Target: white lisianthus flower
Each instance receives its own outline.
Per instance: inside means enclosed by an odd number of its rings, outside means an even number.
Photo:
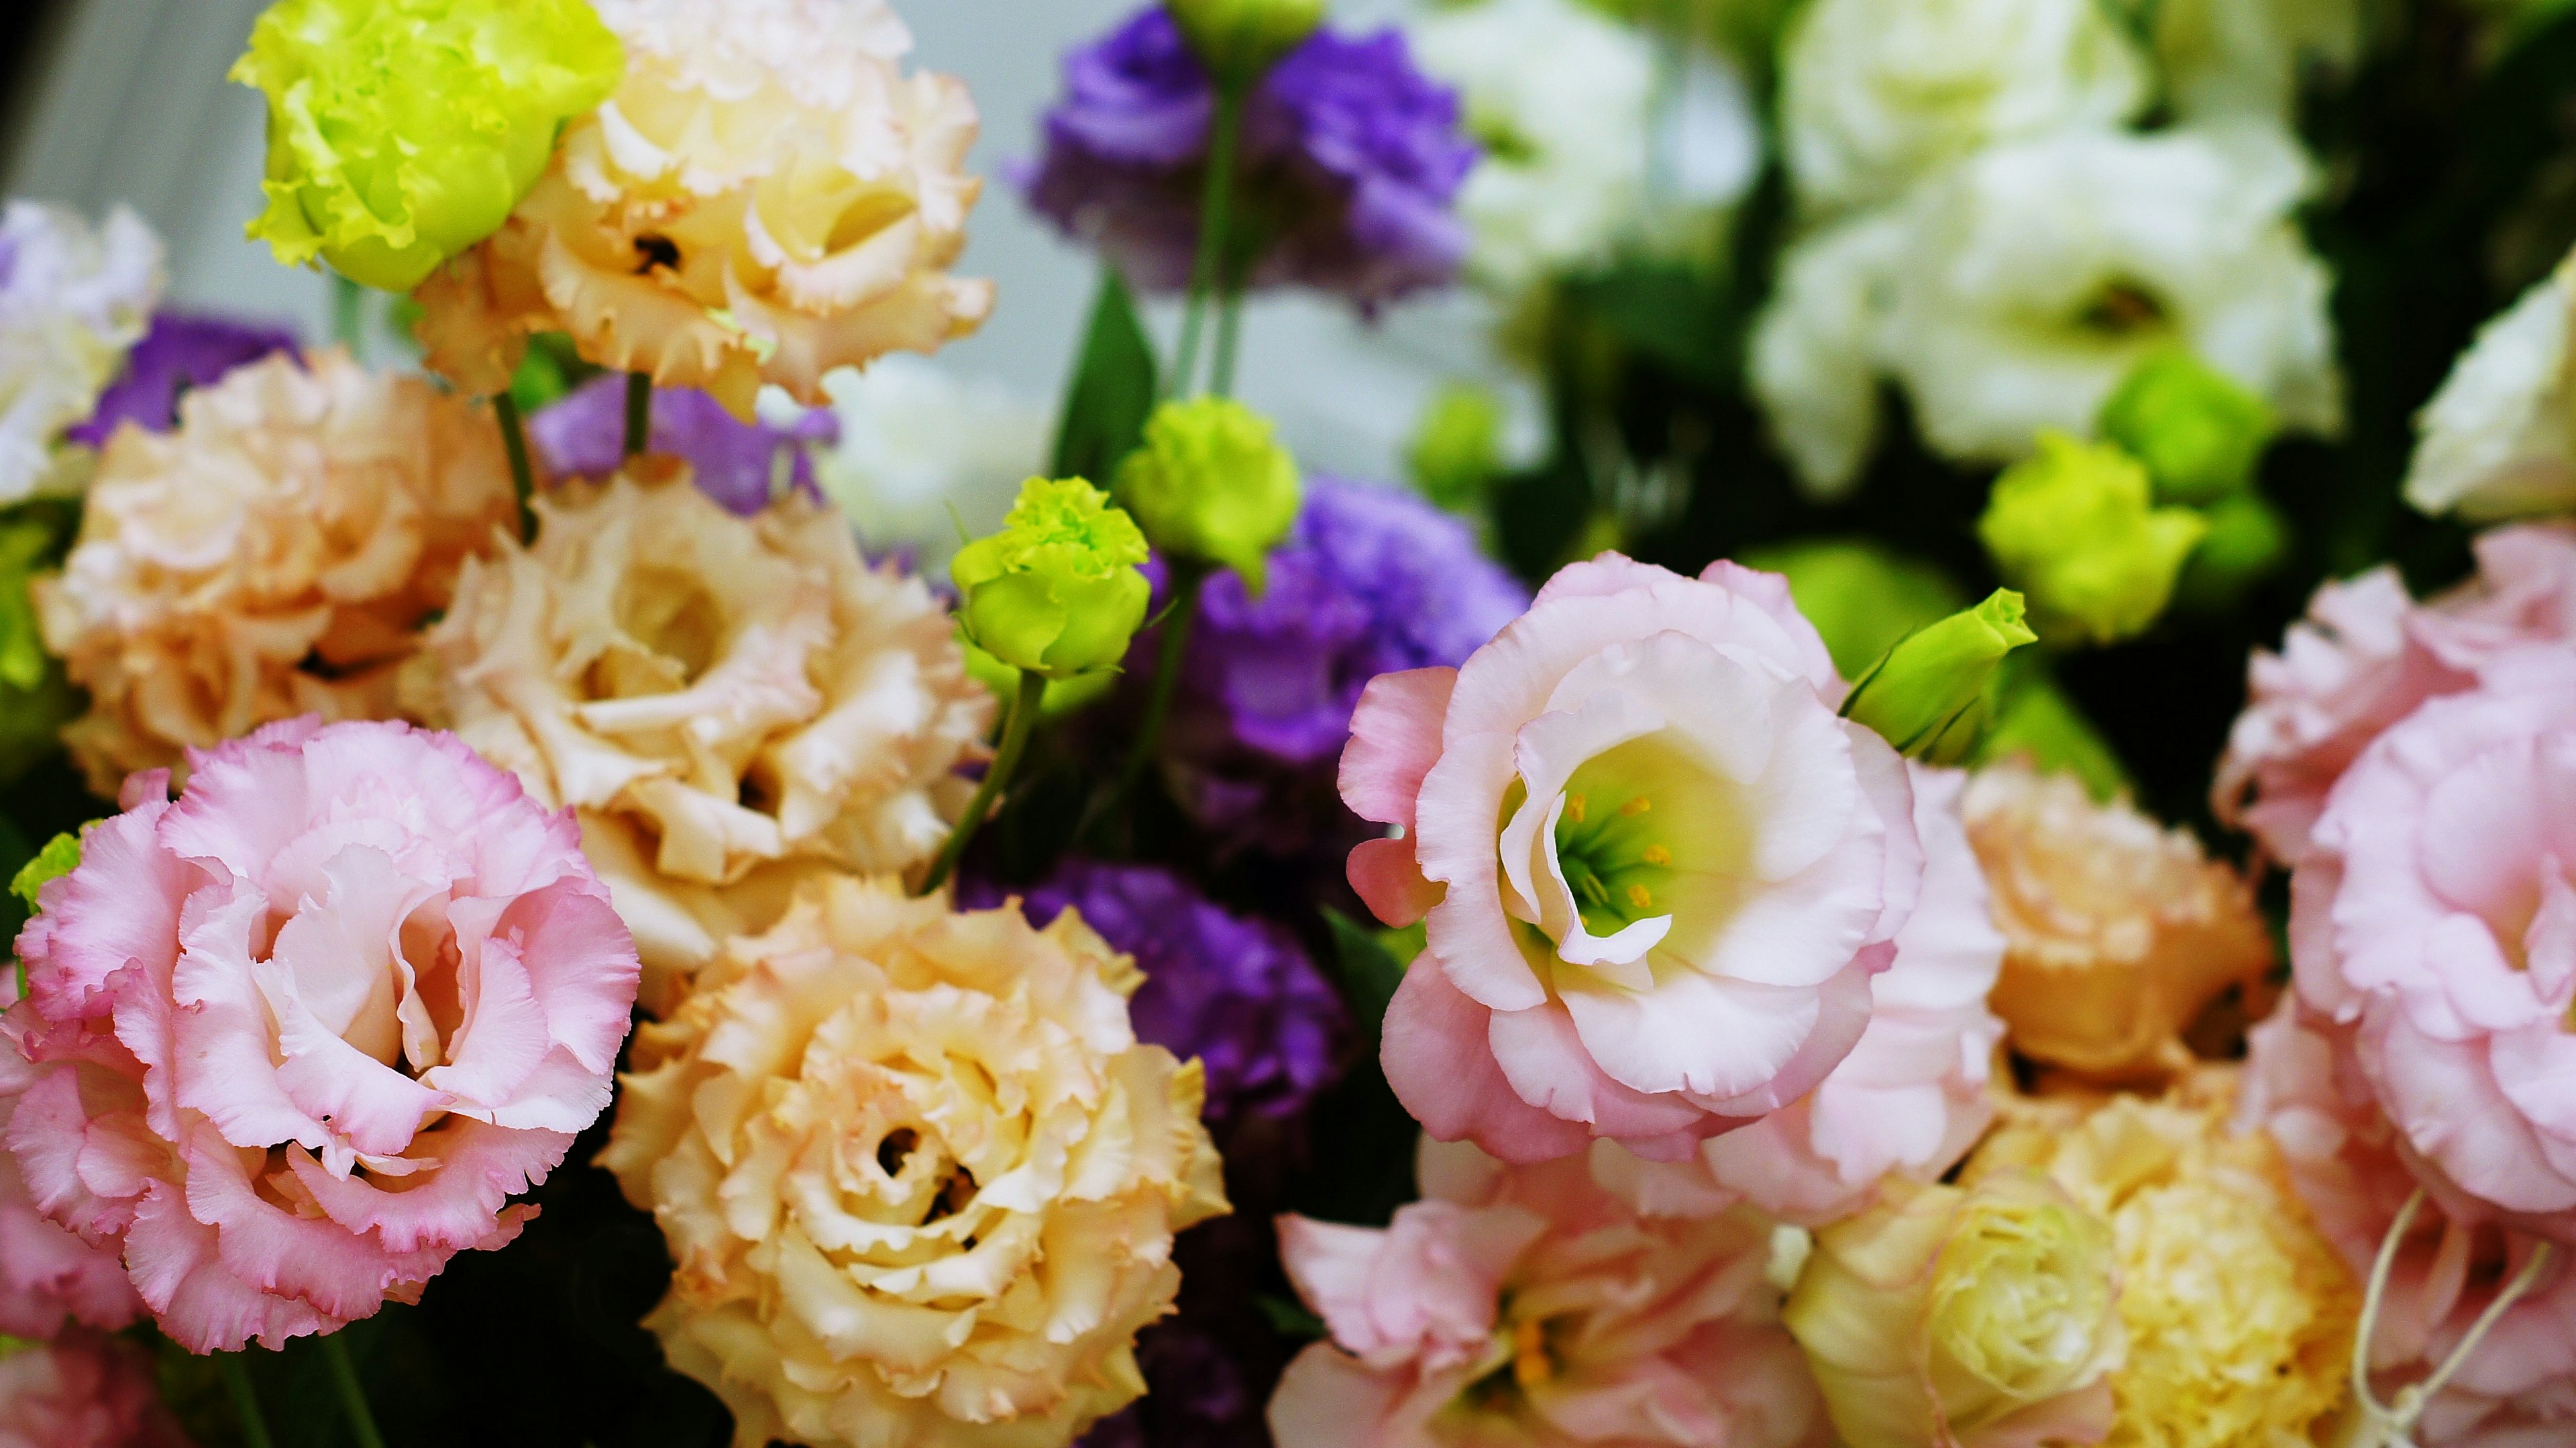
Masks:
[[[1990,145],[2067,130],[2116,127],[2144,109],[2151,92],[2149,69],[2135,43],[2098,0],[1816,0],[1784,43],[1781,107],[1787,158],[1802,206],[1813,215],[1892,201],[1941,167]]]
[[[2570,320],[2576,320],[2576,257],[2529,291],[2511,309],[2487,324],[2419,418],[2419,440],[2404,490],[2409,503],[2428,514],[2456,511],[2475,521],[2576,509],[2576,391],[2570,390]]]
[[[1482,284],[1513,295],[1559,270],[1601,261],[1639,210],[1644,190],[1654,58],[1643,36],[1569,0],[1489,0],[1471,7],[1433,11],[1410,26],[1415,53],[1426,71],[1462,90],[1469,125],[1485,150],[1457,202],[1474,235],[1469,267]]]
[[[1048,409],[999,383],[962,378],[927,359],[896,353],[880,359],[863,372],[847,368],[825,376],[823,386],[840,421],[841,442],[816,456],[817,481],[854,524],[870,552],[909,549],[915,569],[925,577],[944,577],[947,559],[961,546],[959,527],[978,534],[998,525],[1025,479],[1045,469],[1054,426]]]
[[[1857,480],[1880,435],[1878,351],[1910,238],[1906,215],[1900,211],[1871,211],[1809,236],[1790,250],[1781,264],[1775,295],[1752,339],[1749,360],[1750,385],[1766,411],[1774,440],[1813,493],[1837,496]]]
[[[2313,65],[2341,71],[2358,61],[2364,29],[2360,0],[2160,0],[2153,12],[2155,56],[2175,113],[2193,120],[2255,116],[2286,121],[2294,112],[2302,72]],[[2142,8],[2147,0],[2127,0],[2133,8]]]
[[[101,392],[121,369],[126,352],[143,334],[166,283],[163,243],[132,210],[118,206],[97,229],[69,209],[28,201],[10,201],[0,216],[0,506],[44,492],[56,475],[55,447],[65,430],[88,418]]]

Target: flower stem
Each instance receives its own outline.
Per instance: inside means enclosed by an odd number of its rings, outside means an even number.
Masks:
[[[653,380],[648,373],[629,373],[627,380],[625,402],[623,452],[627,458],[640,457],[648,448],[652,411]]]
[[[357,361],[364,362],[366,353],[365,326],[366,289],[360,283],[334,273],[333,320],[333,336]]]
[[[513,395],[505,391],[495,395],[493,405],[505,446],[518,504],[521,542],[532,543],[536,537],[537,525],[532,503],[534,490],[533,465],[522,413]]]
[[[1172,708],[1195,619],[1200,588],[1207,572],[1203,566],[1176,559],[1171,566],[1175,597],[1162,629],[1155,680],[1146,712],[1133,748],[1116,784],[1115,798],[1122,803],[1133,795],[1160,744]]]
[[[1239,288],[1228,286],[1219,305],[1219,318],[1216,347],[1209,390],[1215,397],[1224,398],[1232,395],[1239,349],[1243,302]]]
[[[1211,130],[1205,186],[1200,205],[1200,230],[1176,362],[1169,384],[1169,396],[1188,395],[1196,371],[1209,303],[1219,284],[1230,240],[1231,205],[1247,89],[1243,81],[1220,82]]]
[[[338,1334],[331,1334],[320,1338],[320,1347],[333,1378],[351,1429],[361,1448],[384,1448],[384,1441],[373,1419],[363,1388],[344,1342]]]
[[[248,1372],[244,1352],[218,1354],[221,1372],[234,1407],[242,1437],[247,1448],[274,1448],[274,1440],[258,1401],[255,1387]]]
[[[1033,733],[1048,682],[1041,673],[1023,672],[999,750],[979,787],[915,895],[922,898],[938,891],[949,880],[973,837],[983,823],[1018,766]]]

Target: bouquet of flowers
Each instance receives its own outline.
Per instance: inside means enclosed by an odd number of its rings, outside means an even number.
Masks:
[[[1160,0],[1077,51],[1010,187],[1102,265],[1053,429],[923,360],[991,315],[995,287],[963,276],[978,112],[884,0],[276,0],[233,73],[269,106],[261,240],[336,275],[352,319],[389,292],[419,351],[400,365],[163,303],[163,246],[138,219],[12,201],[0,216],[0,844],[17,930],[0,1023],[0,1445],[1090,1448],[2533,1448],[2576,1441],[2576,270],[2576,15],[2538,0],[1445,0],[1372,30],[1305,0]],[[1315,475],[1235,388],[1253,294],[1302,289],[1376,318],[1450,287],[1478,296],[1493,366],[1436,391],[1397,481]]]

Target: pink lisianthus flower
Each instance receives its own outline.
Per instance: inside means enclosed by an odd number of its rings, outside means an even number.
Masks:
[[[88,1243],[46,1218],[36,1207],[5,1144],[18,1095],[40,1075],[0,1033],[0,1336],[45,1340],[58,1336],[70,1321],[109,1331],[130,1325],[143,1311],[116,1253]],[[0,966],[0,1007],[15,1000],[14,977]]]
[[[56,1341],[0,1356],[0,1448],[191,1448],[190,1438],[160,1399],[151,1355],[136,1344],[91,1331],[77,1329]]]
[[[1797,1346],[1778,1322],[1779,1290],[1768,1282],[1771,1230],[1749,1211],[1695,1221],[1645,1220],[1593,1184],[1579,1159],[1512,1168],[1467,1146],[1425,1144],[1420,1163],[1426,1200],[1400,1209],[1387,1229],[1339,1226],[1288,1216],[1279,1225],[1284,1264],[1302,1299],[1327,1322],[1331,1340],[1310,1345],[1286,1370],[1268,1411],[1278,1448],[1668,1448],[1723,1443],[1729,1448],[1819,1448],[1829,1440],[1821,1399]]]
[[[1937,1181],[1977,1143],[1994,1116],[1988,1083],[2004,1024],[1986,1004],[2001,970],[2006,941],[1993,922],[1988,888],[1961,819],[1962,773],[1913,765],[1914,823],[1926,859],[1920,901],[1896,940],[1894,964],[1870,983],[1874,1008],[1859,1044],[1808,1096],[1748,1127],[1704,1142],[1693,1159],[1677,1164],[1647,1163],[1613,1143],[1596,1143],[1592,1167],[1601,1183],[1649,1215],[1711,1215],[1744,1201],[1800,1226],[1820,1227],[1860,1211],[1891,1172],[1924,1182]]]
[[[2295,865],[2333,784],[2373,740],[2428,699],[2469,690],[2488,661],[2526,646],[2576,642],[2576,531],[2536,525],[2498,529],[2477,540],[2479,572],[2470,582],[2428,604],[2415,603],[2393,566],[2322,586],[2303,621],[2291,626],[2280,653],[2257,653],[2250,666],[2250,704],[2236,723],[2218,770],[2212,801],[2219,817],[2251,832],[2275,860]]]
[[[7,1139],[34,1202],[57,1223],[120,1255],[136,1292],[174,1342],[199,1353],[335,1330],[393,1300],[410,1301],[457,1251],[504,1246],[534,1211],[506,1200],[543,1178],[606,1104],[640,974],[632,941],[579,850],[574,821],[529,802],[516,781],[449,736],[386,723],[319,724],[308,717],[191,757],[192,781],[174,803],[160,771],[128,781],[124,813],[89,829],[79,869],[47,885],[19,945],[31,988],[0,1024],[39,1074],[18,1098]]]
[[[1904,762],[1882,739],[1835,713],[1847,689],[1780,578],[1720,562],[1696,580],[1610,554],[1560,571],[1528,611],[1460,667],[1382,675],[1363,695],[1341,765],[1340,792],[1357,815],[1403,831],[1353,851],[1349,878],[1376,914],[1392,926],[1427,918],[1428,949],[1399,989],[1386,1019],[1382,1061],[1396,1093],[1436,1139],[1471,1140],[1503,1160],[1531,1162],[1572,1154],[1605,1137],[1653,1160],[1683,1160],[1703,1141],[1783,1108],[1807,1093],[1852,1050],[1870,1019],[1870,977],[1888,965],[1924,872]]]

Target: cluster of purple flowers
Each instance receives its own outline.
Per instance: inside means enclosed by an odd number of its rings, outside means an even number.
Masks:
[[[179,400],[188,390],[213,384],[236,367],[276,353],[297,351],[300,340],[288,329],[168,310],[155,315],[146,334],[129,353],[123,373],[102,395],[91,417],[67,433],[69,441],[101,447],[123,423],[132,422],[148,431],[161,432],[174,428]]]
[[[811,410],[786,427],[739,421],[710,395],[695,389],[658,389],[653,396],[648,450],[688,461],[698,487],[726,509],[749,517],[769,504],[784,466],[787,486],[818,496],[810,446],[835,444],[840,438],[838,418],[827,409]],[[529,437],[547,472],[563,476],[598,476],[614,471],[623,457],[626,378],[602,374],[530,418]]]

